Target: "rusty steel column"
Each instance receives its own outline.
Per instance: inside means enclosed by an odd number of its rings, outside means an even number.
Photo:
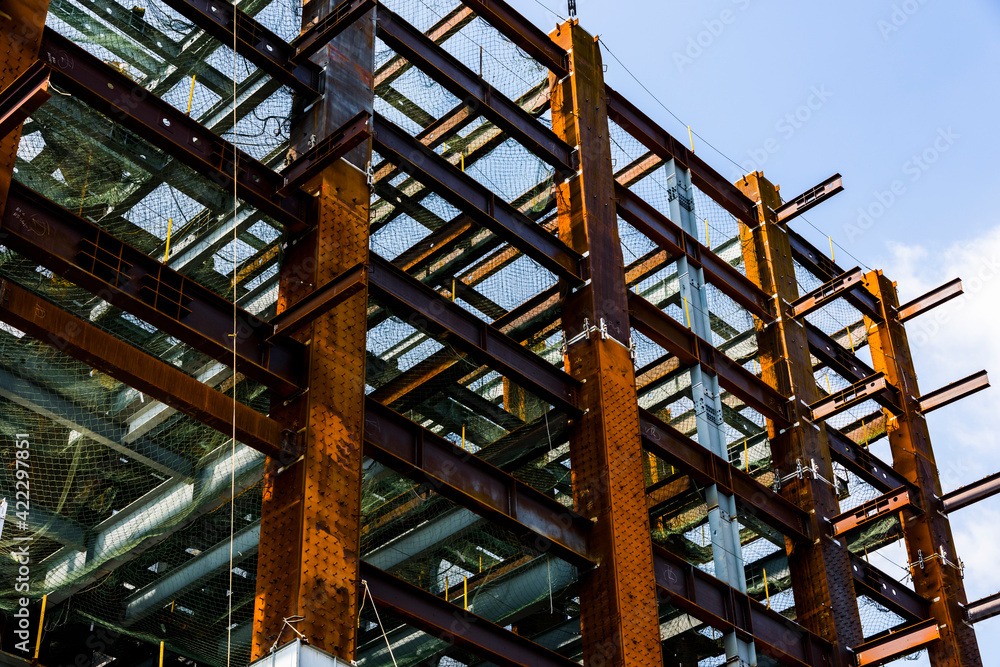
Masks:
[[[16,2],[4,3],[0,10],[0,83],[0,91],[4,90],[38,58],[49,0],[20,0]],[[21,125],[5,136],[0,137],[0,218],[2,216],[9,189],[21,134]]]
[[[789,240],[785,229],[777,222],[773,213],[781,204],[776,188],[758,171],[736,182],[737,187],[758,204],[759,225],[752,230],[741,224],[741,241],[747,276],[773,297],[779,319],[766,327],[758,320],[757,337],[762,378],[784,396],[793,397],[789,404],[792,427],[780,430],[768,419],[768,428],[774,464],[778,475],[794,472],[798,463],[807,468],[815,461],[822,479],[815,479],[808,475],[786,482],[780,490],[783,496],[810,513],[813,542],[809,544],[786,542],[798,622],[806,628],[832,642],[843,665],[853,665],[853,658],[848,648],[862,643],[863,637],[847,546],[832,539],[828,519],[840,513],[837,496],[832,484],[834,476],[825,426],[808,421],[810,404],[820,398],[813,372],[806,332],[802,325],[793,318],[789,306],[799,296]]]
[[[973,627],[964,622],[963,606],[967,601],[949,520],[940,510],[941,485],[925,418],[919,411],[918,400],[920,394],[906,333],[897,311],[899,306],[895,284],[877,270],[865,274],[865,286],[882,304],[883,321],[877,323],[865,317],[874,370],[885,373],[887,380],[899,389],[902,414],[897,417],[886,411],[888,437],[895,469],[918,488],[924,513],[903,519],[903,532],[910,563],[916,563],[923,557],[923,565],[911,565],[910,569],[915,591],[931,601],[930,609],[940,628],[940,640],[926,645],[933,667],[974,667],[983,665]]]
[[[289,460],[267,459],[257,579],[252,659],[262,658],[276,642],[280,646],[302,634],[312,645],[345,660],[354,660],[356,652],[359,581],[360,502],[363,448],[367,290],[367,280],[363,288],[294,335],[309,346],[308,384],[296,398],[272,403],[271,417],[299,435],[300,456]],[[369,140],[307,182],[303,189],[316,195],[315,225],[301,237],[289,240],[280,275],[279,313],[287,309],[346,270],[367,261],[370,189],[366,174],[372,154]],[[369,11],[312,58],[323,66],[327,94],[292,124],[290,160],[300,156],[361,111],[372,111],[373,93],[374,13]],[[304,28],[333,9],[335,0],[307,2],[303,17]],[[283,619],[298,618],[294,632]]]
[[[570,441],[576,511],[596,521],[591,536],[591,554],[599,564],[594,571],[581,574],[580,589],[584,664],[637,667],[662,665],[658,613],[649,522],[645,499],[643,450],[640,434],[634,369],[629,350],[630,332],[623,259],[618,235],[601,56],[596,41],[573,20],[562,24],[551,36],[571,57],[571,74],[561,80],[550,74],[553,130],[571,146],[578,147],[580,172],[559,185],[558,216],[560,238],[579,254],[589,252],[590,283],[566,297],[562,322],[568,340],[590,327],[606,328],[606,336],[597,330],[568,346],[565,360],[567,371],[582,382],[578,405],[586,411],[571,427]]]

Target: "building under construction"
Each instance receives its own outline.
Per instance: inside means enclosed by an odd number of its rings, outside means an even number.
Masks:
[[[958,490],[941,489],[924,415],[989,385],[985,371],[943,387],[918,387],[903,324],[961,294],[958,280],[902,305],[890,276],[839,265],[795,232],[796,217],[842,190],[840,175],[788,199],[760,172],[731,183],[606,83],[599,43],[572,18],[547,35],[499,0],[140,0],[9,0],[0,5],[0,493],[3,511],[0,664],[57,666],[261,665],[690,667],[766,665],[842,667],[884,664],[925,651],[934,667],[982,666],[973,623],[1000,612],[1000,596],[968,602],[947,515],[1000,490],[997,476]],[[909,562],[904,582],[880,570],[870,555],[902,540]]]

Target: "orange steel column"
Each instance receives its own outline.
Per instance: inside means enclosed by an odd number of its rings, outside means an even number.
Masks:
[[[820,398],[813,371],[805,330],[784,306],[799,297],[789,240],[783,227],[775,222],[773,211],[781,204],[776,187],[756,171],[735,184],[752,200],[758,203],[760,225],[752,230],[741,224],[741,241],[747,276],[774,298],[779,307],[780,320],[766,326],[758,325],[757,336],[763,379],[785,396],[792,397],[790,420],[795,425],[780,432],[769,419],[768,428],[774,464],[778,474],[787,474],[794,471],[798,462],[808,468],[814,460],[823,479],[812,479],[809,475],[783,483],[781,490],[782,495],[811,513],[813,543],[805,545],[786,542],[798,623],[835,644],[842,665],[854,665],[849,648],[864,642],[848,551],[845,546],[831,539],[828,519],[839,513],[839,503],[831,483],[834,478],[825,425],[808,422],[810,411],[806,406]]]
[[[38,58],[42,35],[48,8],[49,0],[18,0],[17,2],[5,3],[0,7],[0,61],[0,91],[4,90]],[[0,215],[2,215],[8,193],[22,128],[18,127],[0,139]]]
[[[271,416],[297,434],[302,456],[285,460],[267,459],[257,578],[252,659],[262,658],[276,642],[279,647],[302,635],[314,646],[345,660],[355,659],[359,608],[360,508],[363,451],[367,286],[295,335],[309,347],[308,381],[301,394],[289,401],[272,400]],[[372,155],[369,141],[321,173],[305,189],[316,194],[315,226],[301,238],[289,240],[280,273],[279,313],[347,269],[367,260],[369,244],[368,220],[370,193],[366,172]],[[316,57],[325,70],[327,94],[292,126],[292,153],[302,154],[361,110],[372,110],[373,17],[369,16],[349,27]],[[333,8],[333,0],[316,0],[304,6],[303,25]]]
[[[893,459],[893,467],[918,487],[924,513],[904,520],[903,531],[910,562],[915,564],[923,557],[924,565],[911,565],[910,570],[915,590],[931,602],[931,612],[940,628],[940,640],[927,645],[931,663],[936,667],[970,667],[982,665],[975,632],[971,626],[964,623],[963,607],[967,602],[949,521],[940,510],[941,486],[926,422],[918,407],[919,389],[905,330],[897,315],[898,301],[895,285],[878,270],[865,274],[865,286],[882,304],[884,320],[878,324],[865,317],[874,369],[885,373],[887,380],[899,389],[903,414],[896,417],[887,412],[887,433]]]
[[[634,369],[629,350],[630,331],[624,270],[613,198],[613,182],[601,56],[596,42],[575,20],[562,24],[551,37],[570,53],[572,74],[560,81],[551,78],[553,130],[571,146],[579,146],[580,172],[560,184],[558,200],[559,237],[577,252],[589,254],[591,282],[566,298],[562,324],[568,340],[588,326],[607,325],[607,339],[598,332],[568,346],[565,362],[568,372],[584,382],[579,393],[579,406],[588,411],[573,424],[570,441],[576,511],[595,520],[590,547],[598,566],[594,571],[581,574],[580,589],[584,664],[615,666],[658,666],[662,664],[657,603],[643,469],[644,456],[640,437]]]

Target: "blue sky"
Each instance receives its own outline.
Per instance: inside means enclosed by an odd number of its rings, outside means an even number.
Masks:
[[[1000,344],[995,333],[1000,326],[1000,225],[993,196],[1000,190],[1000,134],[995,130],[1000,102],[1000,4],[977,0],[955,3],[933,0],[846,2],[840,4],[746,0],[668,2],[649,0],[577,0],[581,25],[602,41],[655,96],[685,123],[674,121],[605,50],[608,81],[678,138],[687,139],[686,123],[736,163],[761,169],[789,198],[839,171],[846,191],[806,215],[819,232],[802,219],[792,224],[821,250],[830,247],[826,235],[832,235],[841,265],[880,268],[898,284],[903,302],[958,275],[965,280],[966,295],[907,325],[923,393],[986,367],[1000,383]],[[1000,389],[989,389],[927,416],[945,492],[1000,469],[1000,439],[992,421],[1000,408]],[[970,601],[1000,590],[1000,500],[1000,496],[954,514],[951,518],[959,552],[966,565],[966,585]],[[548,33],[559,20],[542,5],[565,17],[566,0],[508,0]],[[985,664],[994,664],[1000,653],[1000,618],[976,626]],[[695,150],[726,177],[739,178],[741,169],[696,137]],[[898,562],[905,562],[905,554],[886,552]]]

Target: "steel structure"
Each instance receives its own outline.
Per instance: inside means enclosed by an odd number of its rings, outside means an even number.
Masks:
[[[1000,491],[996,476],[944,494],[923,415],[989,385],[984,371],[929,394],[918,390],[903,323],[961,294],[957,280],[902,306],[885,275],[840,268],[794,231],[794,218],[844,189],[839,174],[787,202],[760,172],[732,183],[605,83],[599,43],[572,18],[547,36],[502,1],[250,0],[20,0],[0,11],[0,317],[1,495],[16,498],[18,447],[31,452],[31,500],[9,510],[4,546],[31,543],[28,575],[8,559],[1,593],[5,617],[0,662],[29,657],[38,638],[40,664],[246,664],[297,638],[358,665],[879,665],[927,649],[934,667],[982,665],[972,624],[997,613],[996,596],[968,603],[947,515]],[[868,554],[903,539],[913,585],[878,570]],[[31,649],[15,633],[21,607],[30,609]]]

